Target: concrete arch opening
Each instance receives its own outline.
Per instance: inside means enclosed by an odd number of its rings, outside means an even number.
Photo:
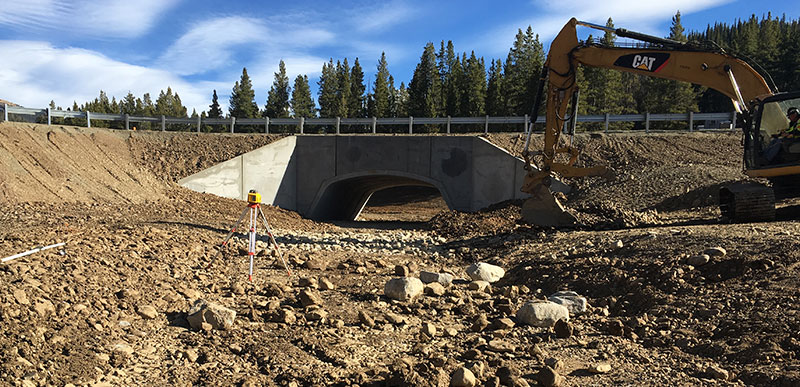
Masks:
[[[438,191],[450,209],[451,208],[446,190],[442,187],[440,183],[426,177],[398,172],[388,171],[366,173],[358,173],[335,177],[323,183],[309,211],[309,217],[316,220],[356,220],[373,194],[379,191],[399,187],[429,187]]]

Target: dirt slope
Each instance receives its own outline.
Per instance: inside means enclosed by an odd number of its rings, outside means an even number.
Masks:
[[[131,202],[136,203],[163,198],[167,184],[142,168],[131,155],[125,137],[108,130],[5,122],[0,125],[0,186],[0,201],[13,202],[51,202],[55,201],[78,202]]]

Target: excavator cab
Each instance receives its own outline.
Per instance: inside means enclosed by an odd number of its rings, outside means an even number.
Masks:
[[[790,120],[787,115],[787,111],[791,108],[800,108],[800,93],[782,93],[765,98],[757,103],[753,104],[753,122],[751,128],[745,128],[745,166],[748,171],[752,170],[754,176],[768,174],[786,174],[788,170],[774,171],[779,167],[800,166],[800,136],[796,138],[786,137],[780,139],[779,146],[775,138],[780,136],[791,124]],[[772,151],[774,155],[767,154],[771,144],[775,147]],[[790,174],[799,173],[800,169],[795,172]]]

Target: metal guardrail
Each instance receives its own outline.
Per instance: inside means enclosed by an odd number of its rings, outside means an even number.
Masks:
[[[413,125],[446,125],[446,133],[451,133],[451,125],[461,125],[465,124],[484,125],[484,133],[488,133],[490,124],[521,125],[521,132],[525,131],[526,126],[530,121],[529,116],[485,117],[449,117],[421,118],[410,117],[396,118],[264,118],[239,119],[232,117],[223,119],[199,118],[149,117],[131,116],[127,114],[114,114],[55,110],[26,108],[2,104],[3,120],[8,122],[8,115],[13,114],[46,117],[49,126],[54,118],[72,118],[85,119],[89,128],[93,120],[125,122],[125,129],[131,130],[131,123],[143,122],[160,123],[162,132],[167,130],[167,124],[179,124],[194,125],[198,133],[203,125],[226,125],[230,127],[230,133],[234,133],[236,125],[262,126],[268,135],[270,126],[295,126],[298,134],[304,134],[305,126],[331,126],[335,128],[335,134],[341,134],[341,126],[357,125],[370,127],[373,134],[377,134],[378,125],[408,126],[408,134],[414,134]],[[688,131],[694,131],[694,121],[705,121],[729,122],[728,130],[733,130],[736,120],[736,112],[710,113],[689,113],[634,114],[620,115],[586,115],[577,117],[577,122],[592,123],[603,123],[606,133],[611,122],[645,122],[645,132],[650,132],[650,123],[658,121],[687,121]],[[545,123],[545,117],[538,115],[534,123]]]

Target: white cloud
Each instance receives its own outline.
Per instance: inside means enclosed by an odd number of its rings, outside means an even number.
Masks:
[[[513,26],[500,28],[486,34],[487,38],[478,41],[479,50],[504,55],[512,44],[517,30],[531,25],[534,31],[539,35],[547,51],[551,39],[557,34],[570,18],[574,17],[580,20],[604,25],[609,17],[613,18],[615,26],[659,36],[665,35],[663,28],[679,10],[684,15],[721,5],[733,0],[676,0],[668,2],[656,2],[617,0],[598,1],[594,0],[579,0],[566,2],[558,0],[533,0],[533,4],[540,8],[536,16],[510,23]]]
[[[129,64],[113,60],[93,51],[75,48],[56,48],[46,42],[22,41],[0,41],[0,52],[5,53],[5,59],[0,64],[0,97],[27,107],[43,108],[52,100],[64,108],[71,106],[73,101],[80,103],[96,98],[102,88],[109,96],[124,97],[129,91],[138,97],[148,92],[155,99],[160,91],[169,86],[180,95],[183,103],[190,110],[195,107],[198,111],[206,110],[211,98],[211,90],[215,88],[220,91],[231,87],[227,83],[213,82],[203,82],[191,84],[168,72]]]
[[[3,9],[0,13],[0,24],[19,29],[31,29],[45,31],[52,30],[69,34],[76,34],[99,38],[129,38],[141,36],[152,28],[160,16],[180,2],[180,0],[82,0],[69,2],[54,0],[9,0],[3,2]]]
[[[266,53],[255,55],[273,61],[276,69],[279,59],[298,56],[299,50],[315,47],[329,42],[334,38],[334,34],[321,28],[310,26],[285,25],[281,22],[234,16],[204,21],[196,24],[167,49],[158,61],[160,67],[182,75],[201,74],[209,71],[233,66],[232,59],[237,49],[254,53]]]
[[[366,12],[360,9],[354,15],[350,23],[354,26],[357,31],[372,33],[388,29],[397,25],[408,21],[418,14],[417,9],[412,7],[405,3],[400,1],[393,1],[378,5],[373,9]]]

